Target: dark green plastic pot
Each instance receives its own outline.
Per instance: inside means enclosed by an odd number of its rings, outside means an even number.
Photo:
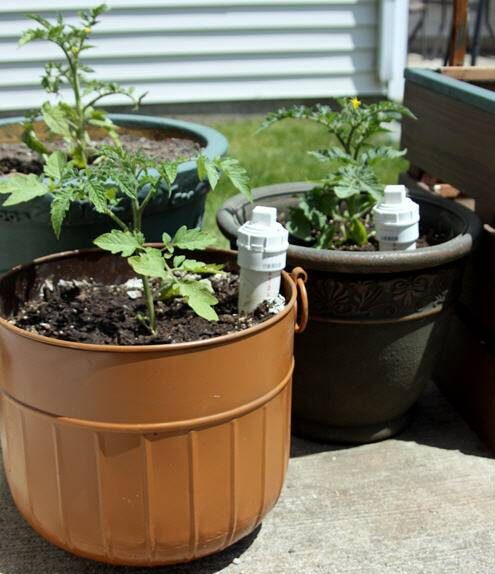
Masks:
[[[421,190],[411,191],[412,198],[419,203],[422,225],[445,233],[449,239],[443,243],[409,252],[357,252],[322,250],[290,244],[288,253],[288,266],[302,266],[308,272],[309,322],[306,330],[296,341],[293,397],[293,427],[295,434],[326,442],[363,443],[388,438],[403,429],[409,422],[414,404],[430,378],[445,335],[446,320],[458,296],[463,267],[481,232],[481,222],[476,215],[460,205]],[[255,204],[274,206],[281,210],[296,204],[302,193],[312,187],[306,183],[289,183],[260,188],[254,191],[254,205],[238,195],[225,202],[217,214],[217,222],[224,235],[235,245],[238,227],[249,218]]]
[[[50,223],[50,211],[51,197],[38,198],[31,202],[12,207],[3,207],[0,194],[0,271],[51,253],[90,247],[94,238],[110,229],[111,225],[104,216],[96,214],[88,203],[80,202],[72,206],[63,228],[60,241],[54,236]],[[143,228],[147,241],[159,242],[164,231],[172,234],[181,226],[195,227],[201,225],[209,185],[199,181],[194,160],[180,165],[177,179],[170,197],[164,194],[158,196],[148,207],[143,219]],[[191,139],[200,143],[204,148],[203,153],[212,158],[224,155],[229,147],[226,138],[216,130],[195,123],[141,115],[109,114],[114,123],[131,132],[139,131],[140,135],[151,133]],[[0,141],[19,141],[11,132],[18,132],[22,117],[0,119]]]

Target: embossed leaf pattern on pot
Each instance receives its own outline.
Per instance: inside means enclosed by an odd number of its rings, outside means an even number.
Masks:
[[[406,307],[411,307],[415,306],[415,302],[424,298],[425,295],[429,293],[434,282],[434,276],[428,275],[421,275],[418,276],[400,279],[392,283],[391,287],[392,297]]]
[[[337,277],[316,278],[310,287],[311,299],[311,308],[314,315],[339,319],[370,319],[375,320],[396,318],[423,311],[443,305],[455,282],[455,275],[450,268],[445,270],[413,275],[396,277],[389,279],[359,280],[354,277]]]
[[[347,286],[343,282],[331,279],[317,281],[313,286],[311,299],[313,303],[316,313],[343,315],[353,314],[353,307],[349,299],[349,292]]]
[[[383,287],[380,283],[373,281],[357,281],[350,284],[350,286],[357,311],[372,311],[375,307],[381,305],[380,299],[383,294]]]

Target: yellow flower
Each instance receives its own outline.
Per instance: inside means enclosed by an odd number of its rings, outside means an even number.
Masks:
[[[351,104],[354,110],[355,109],[360,108],[361,102],[357,97],[353,97],[351,100]]]
[[[85,34],[89,35],[91,33],[91,29],[90,27],[86,27],[82,30],[86,33]]]

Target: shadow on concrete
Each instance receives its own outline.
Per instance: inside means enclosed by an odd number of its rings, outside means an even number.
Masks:
[[[147,574],[214,574],[223,570],[251,546],[261,530],[261,524],[254,532],[222,552],[183,565],[149,568],[112,566],[77,557],[54,546],[42,539],[24,520],[17,510],[9,493],[2,469],[0,467],[0,574]]]
[[[415,408],[412,423],[402,432],[389,440],[395,440],[410,441],[430,447],[462,452],[465,455],[493,458],[495,457],[454,409],[432,382],[424,391]],[[341,450],[347,448],[361,448],[363,445],[348,445],[319,443],[293,436],[292,441],[291,457],[298,457],[311,455],[323,452],[329,452]]]
[[[450,404],[435,385],[431,383],[419,399],[411,425],[396,437],[397,440],[410,441],[431,447],[460,452],[467,455],[489,458],[494,458],[493,454]]]
[[[291,438],[291,458],[295,458],[305,456],[317,454],[323,452],[329,452],[341,450],[351,447],[353,445],[344,445],[324,443],[314,441],[298,437],[293,435]]]

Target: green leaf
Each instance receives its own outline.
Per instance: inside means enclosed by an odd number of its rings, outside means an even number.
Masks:
[[[160,250],[155,248],[146,248],[145,252],[129,258],[128,261],[135,272],[141,275],[157,278],[167,278],[168,274],[165,268],[165,264]]]
[[[367,109],[372,116],[377,117],[380,121],[387,122],[394,120],[399,121],[404,116],[412,119],[416,119],[415,115],[406,107],[400,103],[388,100],[383,100],[367,106]]]
[[[186,259],[186,257],[182,255],[181,255],[173,258],[173,267],[175,268],[179,268]]]
[[[222,174],[226,176],[237,190],[250,200],[252,200],[252,196],[250,186],[250,180],[246,170],[237,159],[228,157],[224,158],[217,158],[214,163],[221,169]],[[208,173],[208,166],[207,171]]]
[[[351,223],[350,230],[350,235],[352,240],[358,245],[362,245],[368,242],[368,234],[365,225],[358,219],[354,218]]]
[[[341,199],[345,199],[363,193],[369,193],[374,199],[379,199],[383,193],[383,186],[379,184],[372,170],[366,166],[352,165],[348,165],[339,169],[338,173],[335,177],[334,191],[337,197]]]
[[[87,163],[86,159],[87,159],[81,146],[78,146],[71,148],[70,153],[73,162],[77,167],[82,169],[83,168],[87,167]]]
[[[70,188],[66,188],[57,192],[52,201],[51,206],[51,219],[52,227],[57,238],[60,237],[62,225],[67,213],[74,198],[74,190]]]
[[[258,132],[281,120],[288,119],[308,120],[316,122],[328,128],[336,114],[331,110],[330,106],[318,104],[314,106],[296,105],[282,108],[277,111],[268,114],[258,131]]]
[[[325,221],[322,223],[325,224],[328,216],[331,217],[338,203],[338,200],[335,195],[331,186],[325,185],[321,185],[313,188],[305,192],[299,202],[298,206],[300,206],[307,215],[312,209],[320,212],[320,216],[325,216]],[[308,219],[312,218],[308,215]]]
[[[111,232],[103,234],[96,238],[93,243],[102,249],[109,251],[113,254],[120,254],[124,257],[129,257],[134,254],[136,250],[142,246],[144,241],[142,234],[138,234],[128,231],[123,231],[114,229]]]
[[[214,190],[220,178],[219,168],[215,161],[211,161],[208,157],[201,155],[197,159],[197,163],[198,175],[201,180],[208,179],[211,189]]]
[[[215,274],[223,271],[223,265],[219,264],[206,263],[192,259],[187,259],[183,258],[181,265],[180,263],[180,269],[188,272],[200,274]],[[179,265],[177,265],[175,260],[179,258],[174,258],[174,267],[179,267]]]
[[[199,228],[189,229],[185,226],[182,226],[176,233],[173,242],[176,247],[189,250],[200,249],[198,250],[204,249],[210,245],[215,241],[215,237],[212,233],[200,230]]]
[[[218,316],[213,307],[218,301],[216,297],[210,292],[207,286],[198,282],[189,282],[179,281],[178,284],[180,295],[185,298],[187,303],[194,311],[198,315],[210,321],[214,321],[218,320]]]
[[[88,124],[98,127],[100,127],[107,130],[111,128],[113,129],[115,128],[115,124],[108,119],[95,119],[93,118],[88,120]]]
[[[408,150],[400,150],[391,146],[381,145],[383,146],[371,147],[361,154],[359,159],[360,163],[367,165],[372,169],[379,183],[386,184],[392,184],[397,183],[400,174],[406,171],[409,167],[409,163],[404,157]]]
[[[207,157],[203,155],[201,155],[196,158],[197,168],[198,178],[199,176],[200,181],[204,181],[207,177],[206,166]]]
[[[325,149],[314,151],[309,151],[308,154],[322,161],[338,161],[343,163],[352,162],[353,160],[352,156],[351,156],[340,147],[332,147],[334,148]]]
[[[11,194],[3,203],[4,206],[10,206],[29,201],[37,197],[40,197],[48,193],[48,187],[43,183],[39,179],[35,174],[19,174],[0,179],[0,193],[7,194]]]
[[[68,139],[71,137],[70,125],[66,113],[59,105],[55,106],[52,105],[48,102],[44,102],[41,108],[42,116],[49,129],[54,133],[62,136]]]
[[[19,40],[19,46],[22,46],[32,41],[46,39],[46,31],[41,29],[29,29],[24,31],[21,36]]]
[[[318,238],[314,246],[321,249],[327,249],[331,248],[333,243],[333,239],[335,235],[335,226],[330,224],[323,229]]]
[[[47,157],[45,165],[43,170],[46,175],[52,179],[57,180],[61,180],[67,162],[65,154],[61,151],[55,151]]]
[[[179,290],[179,286],[177,282],[174,282],[168,285],[160,291],[160,299],[165,300],[169,300],[180,295]]]
[[[299,204],[299,208],[303,210],[305,216],[312,226],[318,229],[323,227],[326,223],[327,219],[326,215],[320,211],[316,205],[323,202],[319,201],[313,201],[320,199],[316,196],[310,193],[308,193],[300,200]]]
[[[298,207],[298,208],[290,208],[289,219],[287,225],[288,231],[293,235],[305,241],[309,241],[313,238],[311,234],[312,228],[311,221],[307,218],[305,213],[303,209]]]
[[[176,161],[171,161],[169,162],[165,162],[159,165],[159,170],[160,174],[167,184],[168,187],[171,188],[176,179],[177,175],[178,169],[180,162]]]
[[[402,157],[407,153],[407,150],[400,150],[391,146],[381,145],[383,146],[371,147],[362,153],[359,158],[361,163],[365,163],[379,159],[393,159],[397,158]]]
[[[21,138],[24,143],[31,149],[41,155],[45,155],[49,154],[49,150],[46,147],[40,140],[37,135],[34,129],[34,118],[32,120],[28,119],[23,122],[23,130]]]
[[[97,181],[90,181],[92,180],[86,182],[85,188],[88,195],[88,199],[94,207],[98,213],[107,213],[108,209],[108,189],[101,182]]]

